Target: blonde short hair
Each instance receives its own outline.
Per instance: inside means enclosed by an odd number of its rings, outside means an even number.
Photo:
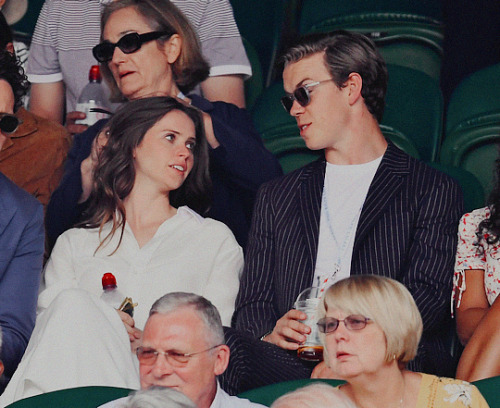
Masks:
[[[277,399],[271,406],[271,408],[287,408],[291,407],[312,408],[329,408],[333,407],[338,408],[356,408],[355,404],[337,388],[329,385],[323,382],[316,382],[288,393]]]
[[[329,309],[338,309],[348,314],[360,314],[367,317],[380,326],[385,335],[387,344],[386,359],[387,363],[395,358],[399,363],[405,364],[415,358],[423,329],[423,325],[420,313],[411,294],[406,287],[397,281],[389,278],[375,275],[357,275],[338,281],[327,290],[318,308],[318,318],[324,318]],[[324,342],[324,334],[322,338]]]

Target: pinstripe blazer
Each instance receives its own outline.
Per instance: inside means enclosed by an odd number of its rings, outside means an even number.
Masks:
[[[362,210],[356,232],[350,274],[378,274],[396,279],[404,284],[415,298],[424,322],[424,338],[445,337],[449,326],[449,303],[456,246],[458,221],[463,211],[463,198],[458,184],[448,176],[407,155],[390,142],[371,184]],[[321,200],[326,164],[323,158],[261,187],[255,207],[245,265],[233,320],[233,326],[258,338],[273,328],[277,320],[291,308],[299,292],[312,284],[318,247]]]

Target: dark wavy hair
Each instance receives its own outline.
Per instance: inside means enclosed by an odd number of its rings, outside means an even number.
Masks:
[[[164,31],[178,34],[182,41],[181,54],[171,66],[174,81],[180,90],[186,94],[209,76],[209,65],[202,56],[201,49],[197,35],[187,18],[176,6],[169,1],[147,0],[117,0],[105,5],[101,18],[101,33],[103,32],[106,24],[112,14],[117,11],[125,8],[132,7],[146,19],[152,31]],[[101,64],[101,71],[110,86],[113,100],[124,99],[117,85],[107,64]],[[161,47],[170,37],[166,36],[156,40]]]
[[[360,33],[339,30],[328,33],[310,34],[303,37],[282,56],[285,66],[298,61],[308,56],[321,52],[325,52],[324,61],[326,66],[338,88],[342,88],[346,82],[350,74],[354,72],[359,74],[362,79],[362,87],[361,94],[369,111],[380,124],[384,112],[385,104],[385,98],[388,80],[388,74],[386,64],[372,40]]]
[[[177,110],[186,114],[194,122],[196,143],[193,152],[194,160],[193,167],[182,186],[175,190],[169,192],[170,204],[175,207],[186,205],[201,214],[205,213],[209,208],[211,197],[211,181],[209,175],[209,160],[208,145],[205,135],[202,115],[200,111],[173,98],[161,96],[159,97],[143,98],[125,103],[113,116],[106,126],[108,137],[107,142],[99,154],[98,161],[93,177],[94,188],[91,195],[89,207],[86,213],[86,218],[79,226],[85,228],[100,228],[100,233],[105,224],[111,221],[112,225],[111,232],[103,238],[97,250],[113,237],[116,231],[121,227],[121,234],[117,249],[121,242],[125,226],[126,216],[123,200],[131,193],[135,181],[134,149],[139,146],[148,130],[156,124],[160,119],[173,110]]]
[[[489,199],[490,216],[479,223],[476,234],[479,242],[483,239],[487,244],[492,245],[497,244],[500,240],[500,158],[498,158],[495,163],[495,175],[496,179],[495,183],[495,187],[491,193]]]
[[[14,112],[22,105],[22,99],[29,89],[29,83],[19,60],[7,50],[0,50],[0,79],[2,79],[9,83],[13,91],[14,97]]]

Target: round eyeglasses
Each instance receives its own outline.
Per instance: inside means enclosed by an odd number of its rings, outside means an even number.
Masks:
[[[317,323],[318,328],[321,333],[326,333],[326,334],[335,332],[339,326],[340,322],[343,322],[345,326],[348,330],[360,330],[366,327],[367,324],[371,319],[361,315],[351,315],[343,319],[338,319],[331,317],[327,317],[320,319]]]
[[[0,131],[6,134],[11,134],[15,132],[20,124],[23,122],[20,120],[14,115],[7,113],[0,113]]]
[[[143,44],[157,39],[163,36],[170,36],[174,33],[167,31],[155,31],[143,34],[133,33],[129,33],[120,38],[117,43],[112,43],[109,41],[104,41],[97,45],[91,51],[98,62],[103,63],[110,61],[113,56],[115,48],[118,47],[124,54],[130,54],[139,50]]]
[[[311,98],[309,89],[319,85],[333,80],[333,78],[325,80],[313,82],[299,87],[295,89],[295,90],[292,94],[281,97],[281,102],[285,110],[290,113],[292,107],[295,100],[303,107],[307,106],[311,102]]]
[[[190,353],[181,353],[174,351],[160,351],[152,348],[142,347],[138,347],[136,351],[137,356],[140,364],[149,365],[154,365],[157,359],[160,354],[164,356],[169,364],[176,367],[181,367],[187,364],[190,358],[194,356],[214,349],[222,345],[220,344],[198,352]]]

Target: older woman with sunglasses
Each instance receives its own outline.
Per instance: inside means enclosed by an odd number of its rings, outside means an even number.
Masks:
[[[405,368],[407,363],[415,357],[422,332],[422,320],[417,307],[410,293],[401,283],[385,277],[370,275],[359,275],[349,277],[334,284],[326,292],[320,305],[318,326],[321,333],[325,349],[325,360],[338,379],[346,380],[346,384],[340,386],[340,390],[360,408],[388,408],[467,407],[472,408],[489,407],[475,386],[463,381],[409,371]]]
[[[262,183],[281,174],[281,170],[277,161],[265,148],[247,112],[233,105],[221,102],[210,102],[196,95],[185,96],[196,86],[208,76],[208,66],[202,57],[196,35],[186,19],[178,9],[169,2],[150,0],[117,0],[107,5],[102,14],[102,42],[93,49],[94,56],[101,62],[103,74],[110,82],[114,98],[131,100],[153,95],[167,95],[176,97],[204,112],[205,129],[210,147],[210,173],[214,188],[213,203],[207,215],[223,222],[230,227],[241,246],[245,245],[256,191]],[[100,144],[105,143],[105,137],[95,138],[106,124],[102,120],[87,131],[75,137],[73,148],[69,155],[64,179],[53,195],[47,213],[46,227],[51,244],[65,230],[79,220],[84,210],[92,188],[91,178]]]

